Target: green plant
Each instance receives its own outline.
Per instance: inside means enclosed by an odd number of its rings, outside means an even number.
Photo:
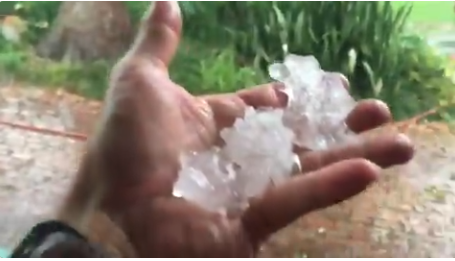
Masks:
[[[390,2],[364,2],[348,1],[346,2],[231,2],[219,5],[214,11],[223,27],[229,34],[240,56],[238,60],[253,63],[264,71],[267,65],[276,60],[280,60],[287,53],[295,53],[303,55],[314,55],[319,61],[324,69],[331,71],[338,71],[347,75],[351,82],[351,89],[355,96],[363,98],[373,97],[386,100],[391,106],[396,117],[404,118],[435,106],[448,95],[452,96],[451,83],[444,75],[445,65],[444,59],[431,52],[425,42],[417,37],[406,35],[404,31],[408,16],[413,6],[406,5],[394,8]],[[230,19],[235,15],[236,19]]]
[[[453,102],[455,93],[453,87],[454,85],[450,78],[446,76],[447,58],[440,56],[432,49],[427,44],[425,40],[415,35],[403,35],[393,40],[395,41],[388,50],[389,59],[384,59],[377,61],[377,68],[375,72],[369,71],[370,84],[376,83],[382,86],[381,90],[373,95],[377,97],[388,101],[397,118],[405,118],[416,114],[416,113],[429,110],[435,107]]]
[[[455,102],[451,69],[446,59],[435,54],[421,37],[405,34],[404,29],[411,7],[407,5],[392,6],[391,2],[285,2],[281,1],[269,2],[229,2],[225,1],[208,3],[181,1],[184,21],[183,36],[184,41],[170,70],[171,77],[194,94],[232,91],[265,81],[265,67],[273,61],[280,60],[287,52],[316,56],[324,69],[343,72],[350,79],[352,92],[358,98],[374,97],[386,100],[397,118],[404,118],[436,106]],[[30,46],[43,36],[47,29],[43,24],[51,24],[57,13],[60,2],[26,2],[21,1],[3,5],[4,9],[9,8],[31,24],[24,43],[17,45],[0,41],[0,66],[3,71],[13,74],[18,78],[40,84],[64,86],[91,97],[101,98],[106,85],[106,76],[111,64],[103,61],[92,64],[77,64],[71,65],[38,59],[33,56]],[[125,2],[133,20],[137,24],[150,2]],[[446,119],[449,112],[442,117]]]
[[[48,28],[34,26],[39,23],[51,24],[56,16],[61,2],[50,2],[42,4],[29,2],[16,2],[9,7],[16,14],[26,20],[29,26],[24,42],[20,44],[9,43],[0,37],[0,69],[2,74],[9,74],[21,81],[31,82],[36,85],[64,87],[79,94],[98,99],[102,98],[107,85],[106,77],[111,65],[108,61],[101,61],[89,64],[70,64],[59,62],[55,62],[39,58],[34,55],[32,46],[45,34]],[[171,76],[190,91],[198,94],[212,92],[232,91],[257,83],[261,77],[254,69],[246,67],[238,67],[236,63],[236,52],[231,49],[218,48],[199,41],[185,40],[171,69]],[[150,2],[125,2],[134,22],[138,22]],[[201,5],[186,2],[182,4],[184,13],[190,15],[195,15],[200,9]]]
[[[190,43],[184,43],[180,49],[177,56],[170,69],[171,77],[183,86],[190,92],[194,94],[202,94],[213,93],[230,92],[234,91],[263,82],[265,77],[257,70],[251,67],[243,66],[245,67],[238,66],[236,62],[236,52],[231,48],[227,48],[222,50],[218,50],[206,47],[200,44]]]
[[[216,55],[213,60],[203,60],[200,64],[200,68],[202,75],[201,81],[204,85],[201,91],[208,93],[213,92],[218,93],[236,91],[252,85],[260,83],[259,81],[260,77],[257,71],[249,67],[238,67],[236,64],[234,51],[228,49]]]
[[[57,16],[59,8],[61,1],[45,1],[41,2],[25,1],[15,1],[14,4],[14,9],[11,14],[17,15],[23,19],[27,22],[27,31],[25,35],[25,38],[28,43],[33,44],[37,43],[42,36],[49,30],[49,27]]]
[[[64,87],[69,90],[87,97],[98,99],[102,99],[108,85],[107,79],[112,63],[102,61],[86,64],[56,62],[36,57],[31,51],[10,49],[10,52],[0,52],[0,73],[13,76],[20,81],[29,82],[39,86]],[[248,67],[238,67],[235,62],[235,53],[231,48],[218,51],[211,49],[206,49],[199,45],[184,43],[170,69],[170,77],[193,93],[200,94],[226,92],[235,91],[242,88],[264,82],[262,75],[252,68]]]
[[[98,99],[102,98],[107,87],[107,76],[110,69],[111,65],[105,62],[101,61],[88,64],[70,64],[55,62],[38,58],[30,52],[20,51],[14,51],[16,52],[0,53],[0,72],[4,75],[13,76],[17,81],[28,82],[37,86],[58,87],[63,87],[69,90],[87,97]]]

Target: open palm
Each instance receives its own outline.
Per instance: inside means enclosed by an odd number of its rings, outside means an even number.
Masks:
[[[219,143],[219,130],[233,123],[236,118],[242,116],[246,107],[283,107],[287,97],[281,93],[279,84],[273,83],[247,89],[237,93],[199,97],[193,96],[169,78],[167,68],[178,46],[182,20],[177,2],[156,2],[146,18],[133,47],[112,71],[110,87],[105,99],[105,104],[98,128],[88,144],[88,153],[83,161],[74,186],[62,211],[62,216],[69,221],[77,222],[74,217],[98,196],[100,204],[94,207],[102,209],[122,229],[134,248],[135,254],[141,257],[250,257],[256,254],[261,243],[270,235],[308,212],[340,202],[362,191],[378,177],[381,168],[404,163],[412,157],[413,149],[408,139],[401,135],[385,136],[324,152],[298,151],[305,175],[294,176],[287,183],[269,190],[261,197],[252,200],[250,207],[244,212],[228,217],[208,212],[189,202],[172,196],[172,190],[179,168],[179,157],[183,151],[202,149]],[[390,120],[390,112],[382,102],[371,101],[361,101],[346,121],[352,130],[360,132],[379,126]]]

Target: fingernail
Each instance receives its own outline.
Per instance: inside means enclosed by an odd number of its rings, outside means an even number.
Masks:
[[[398,136],[397,134],[396,141],[398,145],[399,143],[400,153],[395,158],[397,159],[400,164],[406,163],[408,162],[414,157],[415,153],[415,147],[413,143],[409,137],[407,135],[403,134],[399,134]]]
[[[156,11],[160,13],[162,15],[163,19],[164,20],[168,21],[172,21],[177,17],[179,17],[181,13],[178,1],[160,1],[156,3]]]
[[[170,1],[169,3],[170,7],[169,14],[171,16],[181,16],[181,9],[180,9],[178,1]]]
[[[338,78],[341,82],[343,86],[346,90],[349,90],[350,86],[349,81],[346,76],[340,73],[336,72],[328,72],[328,75],[329,73],[331,77]]]
[[[370,166],[373,170],[375,172],[379,174],[383,173],[382,172],[382,168],[378,165],[370,161],[369,164],[370,162]]]
[[[282,106],[286,106],[288,102],[289,98],[287,93],[286,93],[284,84],[280,82],[276,82],[273,86],[275,91],[276,96],[280,105]]]
[[[396,138],[397,143],[399,143],[405,145],[411,145],[412,143],[411,139],[406,135],[404,134],[398,134]]]
[[[380,100],[374,100],[375,103],[377,107],[381,108],[382,110],[389,111],[389,106],[384,102]]]
[[[172,25],[176,19],[180,17],[181,13],[181,11],[179,5],[177,1],[156,1],[158,2],[154,2],[152,7],[150,8],[153,21],[156,23],[161,23],[168,24],[169,26],[173,26]]]
[[[344,75],[340,73],[338,74],[342,82],[344,87],[348,90],[350,88],[350,84],[348,78]]]

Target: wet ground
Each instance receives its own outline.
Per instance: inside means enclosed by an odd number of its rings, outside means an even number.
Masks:
[[[361,195],[339,205],[322,211],[316,212],[300,220],[273,238],[264,250],[266,256],[290,257],[291,252],[301,256],[318,257],[455,257],[455,251],[455,196],[454,192],[455,178],[455,138],[443,125],[432,124],[421,126],[411,126],[405,130],[411,137],[417,146],[417,153],[415,159],[407,165],[394,168],[385,172],[380,182]]]
[[[327,257],[455,257],[455,196],[454,191],[455,181],[455,136],[442,124],[412,125],[401,124],[400,128],[411,136],[417,146],[417,156],[409,165],[397,167],[385,172],[380,182],[363,194],[347,202],[325,210],[316,212],[298,221],[271,239],[263,250],[262,255],[270,257],[292,257],[296,256]],[[84,142],[71,138],[40,133],[22,128],[16,128],[0,125],[0,246],[12,246],[34,222],[52,215],[53,208],[59,203],[73,173]],[[77,97],[29,89],[0,88],[0,120],[35,126],[70,132],[89,132],[94,121],[98,104],[89,103]],[[387,131],[397,131],[397,127],[389,127]]]
[[[39,128],[45,128],[65,132],[88,132],[93,124],[94,116],[92,112],[96,110],[97,104],[89,103],[77,97],[66,94],[51,92],[45,92],[38,89],[28,89],[8,88],[2,87],[0,91],[0,121],[17,124],[18,127],[31,125],[37,128],[30,130],[0,125],[0,247],[10,247],[16,243],[27,229],[37,221],[50,215],[66,189],[76,168],[77,159],[81,150],[82,142],[66,137],[54,136],[59,133],[41,134]]]

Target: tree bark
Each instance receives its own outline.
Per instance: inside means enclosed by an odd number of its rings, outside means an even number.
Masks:
[[[58,15],[53,25],[49,34],[41,40],[37,47],[37,54],[42,57],[49,58],[55,60],[62,60],[70,62],[89,61],[104,59],[115,59],[125,52],[132,41],[133,31],[128,11],[123,2],[105,1],[74,1],[70,2],[62,2]]]

